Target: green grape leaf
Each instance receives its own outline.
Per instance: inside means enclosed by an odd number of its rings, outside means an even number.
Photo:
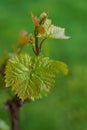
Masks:
[[[30,55],[26,54],[19,54],[21,55],[17,55],[10,59],[9,59],[6,67],[5,76],[6,87],[12,87],[12,89],[18,96],[20,98],[23,100],[29,98],[33,100],[40,98],[47,95],[50,91],[53,86],[54,86],[55,80],[55,74],[58,72],[64,72],[62,73],[67,74],[68,72],[67,66],[62,62],[57,61],[53,60],[50,60],[49,57],[45,57],[41,55],[40,56],[36,56],[32,57]]]
[[[49,38],[58,39],[69,39],[69,36],[65,36],[65,29],[60,27],[54,26],[55,25],[51,24],[51,20],[50,19],[46,19],[45,23],[43,25],[44,30],[45,30],[43,34],[39,33],[38,36],[39,37]]]

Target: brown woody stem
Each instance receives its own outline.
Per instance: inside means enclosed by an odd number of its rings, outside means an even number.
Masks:
[[[12,99],[7,101],[6,103],[6,107],[8,110],[10,115],[11,123],[11,130],[20,130],[19,125],[20,121],[19,123],[19,116],[20,112],[19,114],[20,109],[22,106],[23,103],[17,96]]]

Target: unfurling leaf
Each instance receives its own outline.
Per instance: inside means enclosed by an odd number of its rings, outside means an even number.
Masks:
[[[35,16],[33,15],[35,14],[31,14],[32,20],[36,28],[37,27],[39,26],[39,19]]]
[[[29,39],[28,40],[27,32],[23,30],[22,30],[18,39],[18,43],[21,45],[26,45],[27,44]]]
[[[17,55],[10,59],[9,60],[6,67],[5,76],[6,87],[12,87],[12,89],[15,93],[16,94],[23,100],[29,98],[33,100],[40,98],[43,96],[47,95],[51,89],[54,85],[55,79],[55,74],[58,72],[63,72],[65,75],[68,71],[67,66],[62,62],[57,61],[53,60],[51,60],[47,57],[41,56],[42,55],[38,56],[31,57],[30,55],[26,54],[19,54],[21,55]]]
[[[60,39],[67,39],[70,37],[66,36],[65,35],[65,29],[60,27],[54,26],[55,25],[51,24],[51,20],[50,19],[46,19],[45,23],[43,25],[44,31],[45,29],[44,34],[39,33],[38,36],[39,37],[49,38]]]
[[[44,27],[40,25],[40,26],[37,27],[37,29],[38,33],[43,34],[45,33]]]

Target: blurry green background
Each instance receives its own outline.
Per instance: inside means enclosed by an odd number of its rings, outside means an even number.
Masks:
[[[32,20],[31,20],[30,16],[31,12],[38,16],[41,12],[46,11],[49,13],[49,17],[52,18],[54,24],[66,28],[66,35],[69,35],[71,38],[68,40],[48,40],[47,43],[49,47],[50,51],[50,57],[57,60],[61,60],[65,62],[68,66],[69,70],[69,76],[57,75],[56,82],[55,86],[53,90],[49,95],[49,96],[37,101],[25,104],[20,114],[21,118],[20,124],[21,126],[21,130],[87,130],[87,74],[87,0],[24,0],[0,0],[0,55],[3,56],[6,50],[11,51],[12,49],[12,45],[16,43],[19,35],[20,30],[24,29],[28,31],[28,32],[32,32],[33,28]],[[0,118],[4,119],[9,125],[10,121],[9,120],[7,111],[4,110],[2,105],[5,100],[7,95],[1,92],[0,93]]]

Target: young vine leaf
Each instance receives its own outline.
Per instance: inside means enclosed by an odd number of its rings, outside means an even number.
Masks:
[[[29,98],[29,99],[33,100],[38,99],[42,97],[47,95],[50,91],[54,85],[55,81],[55,76],[57,72],[62,72],[67,75],[68,71],[66,64],[62,62],[58,61],[52,60],[48,57],[45,57],[42,55],[32,57],[29,55],[25,53],[26,54],[22,53],[14,56],[8,60],[6,67],[5,73],[5,77],[6,87],[12,87],[12,90],[17,94],[20,99],[24,100]]]
[[[54,26],[51,21],[50,19],[46,19],[44,24],[42,26],[44,29],[45,30],[44,33],[40,33],[39,32],[38,37],[44,38],[42,37],[47,38],[60,39],[69,39],[69,36],[65,36],[65,29],[60,27]]]

